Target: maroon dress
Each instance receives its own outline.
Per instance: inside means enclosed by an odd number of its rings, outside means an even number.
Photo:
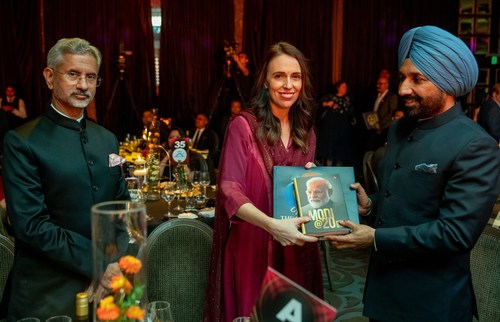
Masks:
[[[271,147],[264,142],[258,142],[255,135],[257,123],[254,115],[248,112],[243,112],[231,121],[224,144],[220,167],[221,171],[217,200],[211,268],[205,308],[205,321],[218,322],[231,322],[236,316],[249,316],[258,296],[267,267],[271,266],[323,299],[322,271],[318,243],[307,243],[303,246],[290,246],[284,247],[273,239],[271,235],[264,230],[240,219],[234,215],[243,204],[250,203],[271,217],[273,206],[272,171],[273,165],[302,166],[314,159],[316,137],[311,129],[309,136],[309,152],[304,153],[290,142],[287,150],[281,142]]]

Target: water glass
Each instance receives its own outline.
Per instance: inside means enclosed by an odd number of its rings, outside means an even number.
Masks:
[[[161,193],[162,198],[168,203],[168,210],[165,216],[168,217],[174,216],[173,215],[170,211],[172,201],[174,200],[176,196],[175,191],[175,187],[172,185],[170,185],[163,189]]]
[[[166,301],[156,301],[150,302],[147,306],[147,322],[173,322],[173,320],[170,303]]]
[[[186,190],[186,195],[185,199],[186,201],[186,205],[185,210],[187,211],[191,211],[196,210],[195,196],[195,192],[194,188],[191,187]]]
[[[27,318],[23,318],[16,321],[17,322],[41,322],[40,319],[39,319],[35,317],[25,317]]]
[[[204,191],[204,195],[206,196],[206,188],[210,183],[210,176],[208,172],[200,172],[200,183],[203,187]]]
[[[65,315],[61,315],[59,316],[54,316],[49,318],[44,321],[46,322],[70,322],[72,321],[71,317]]]

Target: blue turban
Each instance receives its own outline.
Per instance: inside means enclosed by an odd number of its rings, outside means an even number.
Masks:
[[[437,87],[442,91],[455,97],[463,96],[473,89],[476,84],[478,77],[478,67],[476,59],[463,41],[450,33],[435,26],[424,26],[413,28],[405,33],[402,38],[399,47],[398,58],[399,68],[408,57],[419,71],[425,76]]]

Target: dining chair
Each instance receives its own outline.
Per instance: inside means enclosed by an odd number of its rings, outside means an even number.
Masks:
[[[500,230],[487,225],[471,252],[470,262],[471,268],[472,278],[478,310],[479,321],[500,321],[500,311],[498,306],[500,302]]]
[[[375,151],[368,151],[364,154],[362,166],[364,181],[365,182],[364,187],[367,193],[369,194],[373,193],[378,192],[379,189],[378,182],[372,162],[374,155]]]
[[[147,291],[148,301],[167,301],[171,304],[174,321],[198,322],[203,319],[203,310],[208,277],[212,242],[212,229],[201,221],[194,219],[172,219],[160,225],[152,231],[147,240],[146,268],[147,274]]]
[[[0,208],[0,235],[7,236],[9,236],[6,227],[6,223],[7,225],[6,219],[7,221],[6,210],[1,205]]]
[[[14,257],[14,243],[7,237],[3,235],[0,235],[0,302],[1,302],[9,273],[11,269]]]

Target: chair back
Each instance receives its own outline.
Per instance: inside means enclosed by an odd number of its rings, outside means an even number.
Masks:
[[[364,182],[365,180],[364,188],[368,194],[378,192],[379,189],[378,182],[373,166],[372,162],[374,155],[374,151],[368,151],[364,154],[363,161],[363,165],[362,163]]]
[[[500,310],[498,305],[500,304],[500,230],[487,225],[471,252],[470,262],[471,266],[472,280],[478,308],[478,315],[479,321],[500,321]]]
[[[191,171],[198,170],[198,171],[207,172],[209,171],[209,168],[207,162],[203,156],[199,153],[191,150],[190,153],[190,162],[189,167]]]
[[[198,322],[203,319],[203,310],[208,277],[212,242],[212,229],[202,222],[194,219],[173,219],[161,224],[148,236],[146,261],[147,279],[147,288],[148,302],[161,300],[171,302],[174,321]]]
[[[8,276],[10,272],[13,263],[14,257],[14,244],[7,236],[0,235],[0,303],[1,303]]]
[[[8,236],[7,227],[6,229],[7,222],[7,218],[6,211],[1,205],[0,207],[0,235],[7,236]]]

